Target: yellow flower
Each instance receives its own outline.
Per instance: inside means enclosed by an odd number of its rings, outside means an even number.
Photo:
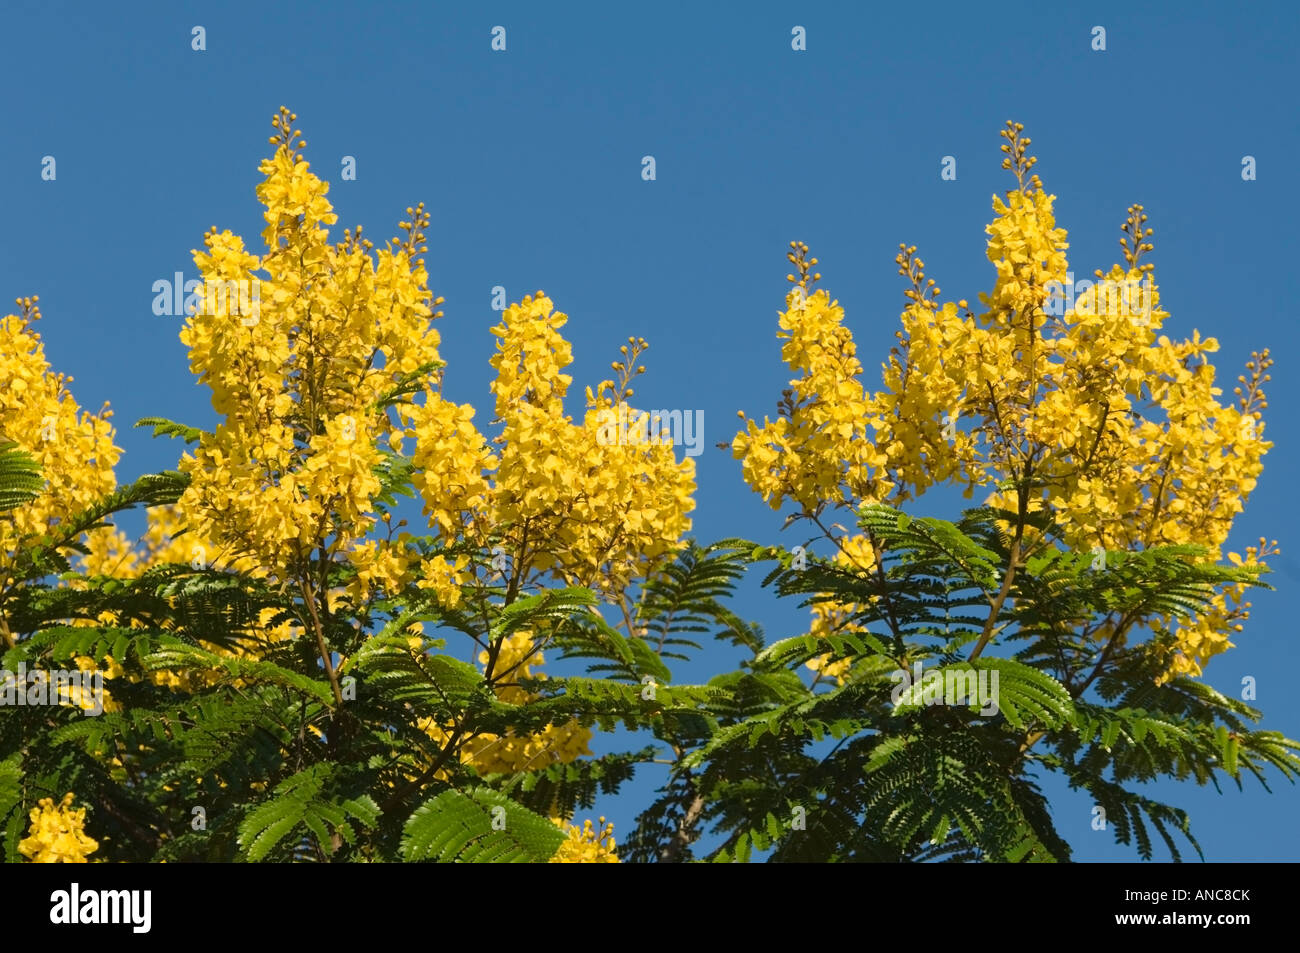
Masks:
[[[73,810],[74,795],[68,792],[57,807],[51,798],[40,799],[38,807],[31,810],[29,836],[18,843],[18,851],[33,863],[87,863],[86,857],[98,849],[98,843],[84,834],[85,808]]]
[[[462,591],[461,587],[469,579],[466,571],[469,561],[468,556],[458,556],[452,561],[441,555],[435,555],[424,560],[421,564],[421,575],[416,584],[419,588],[433,591],[439,604],[447,608],[454,608],[460,604]]]
[[[589,819],[584,821],[582,827],[572,824],[568,824],[557,818],[552,819],[559,827],[566,828],[567,838],[550,859],[549,863],[620,863],[617,855],[612,823],[607,823],[602,816],[599,820],[601,827],[598,832]]]

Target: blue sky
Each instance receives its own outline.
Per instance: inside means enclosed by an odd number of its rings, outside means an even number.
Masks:
[[[196,274],[190,255],[207,227],[231,228],[255,245],[263,223],[254,193],[272,114],[283,103],[298,113],[312,167],[329,181],[340,229],[362,223],[373,240],[393,234],[406,206],[424,200],[432,216],[427,257],[433,289],[447,299],[440,324],[450,397],[487,409],[492,287],[503,285],[511,302],[541,288],[569,315],[576,385],[598,382],[628,334],[651,341],[638,391],[642,406],[703,409],[706,430],[695,529],[701,540],[737,535],[775,543],[782,520],[741,484],[738,463],[712,446],[736,432],[736,411],[770,413],[786,379],[775,334],[791,238],[809,242],[829,291],[843,303],[872,387],[905,299],[893,259],[900,241],[915,245],[948,297],[974,299],[993,282],[983,251],[992,195],[1008,188],[997,133],[1006,118],[1025,123],[1077,276],[1114,263],[1126,206],[1142,202],[1155,229],[1153,261],[1171,336],[1217,336],[1220,380],[1228,394],[1251,350],[1269,346],[1276,361],[1265,420],[1275,450],[1230,543],[1238,550],[1263,535],[1280,540],[1284,554],[1236,649],[1210,663],[1207,680],[1231,695],[1253,674],[1268,727],[1300,736],[1300,656],[1294,630],[1300,574],[1300,521],[1292,495],[1300,477],[1296,335],[1289,287],[1296,257],[1298,125],[1291,109],[1300,19],[1293,4],[1095,3],[1071,12],[1039,4],[674,3],[444,4],[6,3],[0,16],[8,69],[0,111],[0,299],[40,294],[47,354],[87,408],[111,401],[125,452],[118,479],[175,465],[177,446],[128,427],[147,414],[210,425],[208,395],[189,375],[176,318],[152,314],[153,281]],[[1244,793],[1161,783],[1154,794],[1188,809],[1209,860],[1300,860],[1295,787],[1282,782],[1271,796],[1249,781]],[[1060,827],[1084,861],[1135,857],[1091,828],[1088,799],[1051,787]],[[803,631],[806,615],[749,587],[739,611],[766,624],[770,638]],[[648,773],[622,797],[597,805],[625,834],[655,780]],[[703,678],[731,660],[713,654],[681,674]],[[356,181],[338,181],[343,155],[356,157]],[[942,157],[957,158],[957,180],[940,180]],[[506,52],[491,51],[491,29],[506,27]],[[641,179],[642,156],[655,156],[657,180]],[[55,156],[57,179],[41,181],[41,159]],[[807,50],[791,50],[793,26],[807,29]],[[1243,182],[1241,161],[1254,155],[1259,178]],[[206,28],[206,51],[191,50],[193,26]],[[1106,27],[1106,51],[1090,49],[1095,25]],[[925,503],[955,517],[955,499]]]

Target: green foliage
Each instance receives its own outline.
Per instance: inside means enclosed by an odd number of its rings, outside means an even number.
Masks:
[[[153,437],[163,436],[171,438],[180,438],[187,444],[195,444],[200,440],[204,432],[198,428],[178,423],[169,419],[161,417],[145,417],[135,423],[134,427],[151,427]]]
[[[557,827],[509,798],[491,789],[478,788],[465,792],[447,790],[417,808],[404,824],[401,851],[402,860],[475,863],[496,862],[544,862],[554,854],[564,837]]]
[[[20,449],[13,442],[0,442],[0,512],[13,509],[36,498],[44,484],[39,464],[28,454]]]
[[[367,794],[345,798],[329,791],[336,771],[327,763],[319,763],[287,778],[276,787],[272,797],[246,815],[239,829],[239,842],[248,860],[254,862],[268,858],[289,835],[302,828],[314,835],[314,840],[297,843],[296,852],[312,845],[328,854],[344,843],[352,845],[357,841],[353,822],[363,828],[374,827],[379,815],[379,808]]]
[[[1250,772],[1262,781],[1268,767],[1292,781],[1300,771],[1299,744],[1275,732],[1251,730],[1260,713],[1188,678],[1157,684],[1163,657],[1158,638],[1137,642],[1134,622],[1198,611],[1226,583],[1258,584],[1256,568],[1215,566],[1195,547],[1161,547],[1130,554],[1108,553],[1106,571],[1092,570],[1093,555],[1063,551],[1048,524],[1000,600],[1011,541],[998,523],[1010,514],[986,508],[971,510],[958,523],[909,516],[885,506],[864,506],[858,525],[877,548],[877,565],[861,571],[833,562],[735,540],[726,544],[752,561],[776,563],[764,582],[808,605],[833,602],[846,610],[834,632],[783,639],[753,654],[745,676],[714,680],[727,687],[730,706],[715,705],[716,722],[677,762],[673,777],[628,844],[636,859],[685,859],[677,839],[709,826],[720,842],[707,859],[744,862],[759,852],[776,861],[988,860],[1009,862],[1070,860],[1070,847],[1056,831],[1036,778],[1056,771],[1106,809],[1116,840],[1151,858],[1153,827],[1174,859],[1181,857],[1175,834],[1198,850],[1185,813],[1145,797],[1128,786],[1161,777],[1192,778],[1202,784]],[[797,671],[814,657],[846,664],[840,680],[798,680]],[[996,705],[985,711],[965,691],[995,684]],[[1007,658],[981,654],[996,644],[1014,650]]]
[[[879,555],[871,570],[741,540],[687,545],[622,604],[607,605],[589,589],[466,585],[460,605],[443,608],[415,584],[362,605],[340,598],[320,627],[341,665],[326,672],[301,594],[246,573],[176,564],[151,566],[133,579],[76,574],[69,559],[84,532],[124,509],[174,500],[184,480],[165,473],[144,478],[98,503],[23,558],[24,576],[7,594],[6,621],[16,638],[2,660],[5,667],[119,666],[121,674],[106,682],[113,704],[97,718],[63,705],[12,708],[0,715],[0,835],[11,862],[35,801],[72,791],[93,807],[89,831],[113,860],[543,862],[566,838],[551,819],[589,810],[656,763],[665,779],[619,848],[623,861],[1068,861],[1072,851],[1054,824],[1039,782],[1052,771],[1104,809],[1115,837],[1144,857],[1198,850],[1186,813],[1148,798],[1137,786],[1163,777],[1213,783],[1300,773],[1296,741],[1255,727],[1261,713],[1193,679],[1160,680],[1165,649],[1159,630],[1139,641],[1139,621],[1195,613],[1225,584],[1260,585],[1256,568],[1213,566],[1195,546],[1107,554],[1105,571],[1093,570],[1093,555],[1066,552],[1048,524],[1004,586],[1011,545],[1002,511],[977,507],[953,523],[869,505],[858,520]],[[572,722],[631,740],[625,748],[567,762],[548,760],[496,775],[476,768],[465,745],[484,736],[523,738]],[[742,578],[759,563],[780,598],[841,607],[830,630],[774,640],[730,609]],[[0,502],[20,506],[40,484],[31,459],[0,448]],[[704,684],[676,684],[671,665],[691,662],[708,640],[743,658]],[[497,664],[507,640],[526,632],[555,668],[543,679]],[[410,461],[391,453],[378,469],[387,506],[412,491]],[[346,587],[356,571],[321,554],[308,573],[328,587]],[[190,439],[197,431],[152,418],[157,433]],[[839,678],[806,674],[812,660],[842,668]],[[411,552],[446,553],[435,539],[416,537]],[[294,638],[269,639],[267,626],[294,626]],[[502,686],[521,688],[527,701],[505,701]],[[470,661],[447,648],[473,645]]]

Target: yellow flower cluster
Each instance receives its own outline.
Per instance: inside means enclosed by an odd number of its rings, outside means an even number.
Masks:
[[[1160,332],[1167,320],[1149,265],[1138,261],[1152,246],[1142,206],[1133,206],[1123,227],[1124,263],[1077,285],[1069,307],[1065,232],[1054,223],[1053,200],[1030,169],[1018,125],[1004,132],[1021,187],[995,202],[987,250],[997,276],[978,316],[963,301],[942,303],[913,247],[902,246],[897,263],[911,285],[896,345],[883,366],[883,389],[867,396],[841,308],[823,291],[810,291],[818,276],[802,242],[788,256],[800,271],[779,322],[783,358],[795,374],[776,419],[750,420],[731,444],[747,483],[776,510],[789,500],[814,517],[826,505],[905,502],[937,483],[963,484],[967,497],[982,487],[989,503],[1023,514],[1050,509],[1071,549],[1135,549],[1168,544],[1201,544],[1217,559],[1234,519],[1254,488],[1270,443],[1263,439],[1268,352],[1253,355],[1232,402],[1222,402],[1209,356],[1219,345],[1195,332],[1178,342]],[[1198,672],[1203,660],[1227,647],[1227,607],[1222,606],[1195,621],[1184,620],[1184,671]],[[997,489],[1008,480],[1021,491]]]
[[[444,606],[455,606],[479,567],[468,558],[435,556],[417,562],[407,535],[371,540],[382,442],[397,449],[410,436],[415,482],[431,524],[443,538],[504,556],[510,571],[492,570],[516,592],[543,576],[617,592],[679,546],[693,506],[694,462],[676,458],[670,444],[599,440],[603,412],[621,408],[632,389],[615,390],[611,381],[588,393],[587,412],[579,425],[563,412],[573,352],[559,331],[566,319],[541,292],[507,309],[498,327],[493,390],[501,432],[491,441],[474,426],[475,409],[443,398],[434,307],[421,254],[428,217],[422,206],[410,210],[406,239],[372,255],[370,242],[348,231],[342,244],[329,245],[327,226],[336,221],[322,182],[302,159],[293,114],[284,110],[274,119],[276,152],[262,164],[266,255],[250,254],[238,236],[213,229],[194,259],[204,278],[203,302],[182,330],[192,369],[209,388],[222,421],[179,466],[192,479],[178,506],[192,532],[253,561],[275,579],[300,579],[305,562],[321,555],[347,558],[358,571],[349,596],[358,603],[376,589],[392,593],[412,583],[431,590]]]
[[[68,792],[57,806],[51,798],[40,799],[39,806],[30,812],[31,825],[28,837],[19,842],[18,851],[34,863],[86,863],[88,855],[98,850],[98,843],[84,833],[85,808],[73,809],[74,795]]]
[[[435,555],[424,560],[421,564],[421,574],[416,584],[418,588],[429,590],[433,592],[438,603],[447,608],[456,608],[461,601],[462,591],[461,587],[469,581],[468,565],[469,557],[464,555],[458,556],[451,560],[441,555]]]
[[[554,823],[566,829],[567,838],[550,859],[549,863],[620,863],[617,855],[612,823],[606,823],[605,818],[599,818],[600,829],[598,832],[589,819],[584,821],[582,827],[572,824],[567,824],[559,819],[553,819]]]
[[[437,365],[438,334],[431,327],[435,305],[421,253],[428,217],[422,207],[411,209],[404,236],[372,255],[373,243],[348,230],[342,243],[330,245],[327,226],[337,220],[326,197],[328,184],[313,174],[297,149],[305,145],[292,127],[295,116],[284,109],[274,120],[276,153],[261,164],[264,180],[256,192],[265,207],[267,253],[260,258],[245,251],[240,237],[213,229],[205,238],[206,250],[193,256],[205,282],[203,306],[189,318],[180,338],[189,348],[191,369],[211,388],[214,407],[225,419],[180,465],[193,481],[179,502],[183,519],[198,533],[251,558],[274,578],[295,578],[303,562],[327,539],[330,553],[346,553],[373,525],[372,500],[380,488],[374,469],[381,460],[377,441],[400,445],[401,427],[381,405],[409,376]],[[394,412],[399,419],[411,406],[398,401]]]
[[[0,394],[0,442],[10,441],[32,456],[41,467],[45,485],[38,498],[9,512],[0,523],[0,636],[7,647],[14,644],[15,636],[4,624],[4,604],[16,581],[10,574],[20,552],[47,536],[59,537],[58,526],[116,487],[113,470],[121,451],[113,443],[114,434],[107,405],[97,416],[81,410],[66,386],[72,379],[50,371],[41,340],[32,325],[40,316],[36,297],[17,301],[22,314],[5,316],[0,322]]]
[[[1180,675],[1201,676],[1204,665],[1210,658],[1232,647],[1231,634],[1242,631],[1252,603],[1244,599],[1246,586],[1234,585],[1215,595],[1209,607],[1192,619],[1181,623],[1168,619],[1162,620],[1166,626],[1171,626],[1175,641],[1175,649],[1166,672],[1158,681],[1162,683]],[[1262,565],[1263,556],[1279,554],[1276,540],[1269,543],[1261,536],[1258,546],[1247,547],[1245,560],[1236,552],[1226,554],[1229,561],[1238,566]]]
[[[568,582],[618,592],[656,560],[675,551],[683,534],[690,529],[695,464],[689,457],[678,461],[668,443],[601,440],[601,427],[623,407],[630,388],[617,393],[611,380],[587,392],[587,409],[581,425],[564,414],[563,399],[573,378],[562,372],[572,361],[571,347],[559,332],[567,319],[542,292],[508,308],[493,332],[499,340],[491,363],[498,375],[492,385],[497,419],[504,422],[496,454],[472,423],[473,408],[447,403],[432,395],[413,413],[417,480],[431,523],[449,539],[461,535],[485,545],[490,534],[510,563],[510,577],[521,583],[533,571]],[[431,586],[448,571],[441,563],[425,570]]]
[[[982,298],[991,312],[1031,314],[1042,307],[1046,299],[1048,282],[1063,281],[1067,270],[1065,251],[1068,247],[1065,230],[1055,227],[1053,204],[1055,197],[1036,189],[1011,191],[1005,201],[993,196],[994,222],[985,228],[990,237],[987,246],[987,258],[997,269],[997,279],[993,293]]]
[[[430,391],[423,405],[415,409],[411,434],[415,440],[413,459],[416,468],[414,482],[424,501],[424,511],[430,519],[430,525],[449,540],[467,533],[488,515],[491,490],[487,475],[497,464],[485,438],[473,425],[474,409],[470,406],[451,403]]]
[[[806,282],[797,285],[787,298],[787,310],[779,317],[778,339],[783,339],[782,358],[796,374],[782,409],[786,412],[775,420],[765,417],[762,425],[747,419],[747,430],[737,435],[733,444],[734,455],[743,460],[743,477],[776,510],[789,498],[808,513],[824,502],[836,503],[856,497],[870,498],[882,492],[871,476],[886,463],[886,458],[866,429],[875,425],[860,377],[862,369],[850,331],[843,326],[844,310],[823,291],[808,295]]]
[[[60,689],[61,704],[92,712],[98,703],[102,703],[102,712],[116,712],[121,710],[121,704],[112,698],[106,684],[103,684],[102,699],[96,700],[83,687],[69,685]],[[102,669],[91,657],[77,656],[73,661],[79,671],[85,673],[101,672],[104,682],[124,676],[124,670],[110,655],[103,658]]]

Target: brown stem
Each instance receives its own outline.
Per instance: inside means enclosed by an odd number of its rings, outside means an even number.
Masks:
[[[673,838],[661,852],[660,858],[662,862],[671,863],[681,862],[685,856],[692,839],[691,833],[703,812],[705,801],[702,795],[697,793],[693,798],[680,822]]]
[[[318,650],[330,683],[337,705],[341,709],[344,703],[340,685],[336,671],[333,665],[313,596],[305,579],[300,582],[300,589],[311,617]]]
[[[1032,460],[1026,463],[1018,496],[1018,511],[1015,534],[1010,548],[1007,569],[1004,575],[1000,589],[993,601],[979,640],[973,649],[968,661],[976,659],[991,639],[999,616],[1012,586],[1018,565],[1028,503],[1028,482],[1032,474]]]
[[[1086,471],[1090,468],[1104,433],[1108,419],[1110,407],[1109,401],[1103,401],[1102,408],[1102,417],[1092,447],[1082,469]]]
[[[392,807],[398,804],[409,794],[415,791],[434,778],[444,765],[456,747],[465,731],[464,726],[456,726],[439,756],[432,766],[383,802],[381,806],[381,812],[386,812]]]
[[[968,660],[973,660],[978,657],[992,637],[996,623],[1014,580],[1018,560],[1023,529],[1023,522],[1017,525],[1016,536],[1011,544],[1008,566],[999,591],[991,604],[990,611],[983,628],[980,638],[971,653]]]

